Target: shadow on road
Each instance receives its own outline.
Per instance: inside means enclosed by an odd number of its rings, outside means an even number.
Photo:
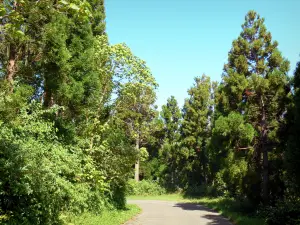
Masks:
[[[201,205],[196,204],[192,203],[177,203],[172,207],[178,207],[184,210],[191,211],[202,211],[200,217],[209,220],[209,222],[207,222],[207,225],[231,225],[231,224],[228,219],[224,218],[218,214],[213,210],[208,208]]]
[[[179,207],[183,209],[184,210],[201,210],[213,213],[215,213],[217,212],[213,210],[208,208],[201,205],[200,205],[193,203],[177,203],[173,206],[175,207]]]
[[[218,215],[214,215],[208,214],[209,215],[200,216],[203,218],[207,218],[205,219],[212,220],[206,224],[213,225],[229,225],[231,224],[228,219],[224,218],[222,218],[222,217]]]

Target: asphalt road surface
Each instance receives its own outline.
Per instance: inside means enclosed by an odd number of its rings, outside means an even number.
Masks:
[[[131,204],[136,204],[142,208],[142,213],[136,217],[124,224],[127,225],[232,225],[229,220],[223,217],[218,213],[203,206],[197,204],[191,203],[183,203],[166,201],[152,200],[131,200],[127,202]]]

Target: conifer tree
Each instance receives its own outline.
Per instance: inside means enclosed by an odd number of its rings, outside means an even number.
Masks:
[[[89,3],[91,7],[91,13],[93,17],[92,23],[92,27],[93,35],[95,36],[100,35],[104,35],[105,33],[105,17],[106,19],[105,13],[104,0],[88,0]]]
[[[4,76],[6,80],[9,84],[11,92],[13,89],[13,84],[16,77],[17,76],[32,85],[32,84],[37,85],[35,79],[39,80],[40,71],[37,71],[36,67],[41,60],[44,51],[43,50],[46,44],[43,35],[45,27],[51,20],[51,18],[57,16],[58,14],[76,18],[81,21],[90,16],[89,5],[86,1],[74,2],[58,1],[35,1],[37,2],[26,0],[22,1],[14,0],[1,1],[0,8],[0,55],[1,67],[5,68]]]
[[[183,148],[183,151],[187,152],[188,161],[186,169],[188,178],[187,177],[187,181],[191,184],[198,184],[205,183],[207,178],[207,156],[206,149],[207,139],[209,135],[210,125],[210,117],[212,109],[211,94],[211,85],[210,78],[204,75],[200,79],[200,77],[195,78],[195,83],[193,87],[188,90],[189,98],[185,102],[183,109],[183,118],[181,131],[182,135],[181,143]]]
[[[174,96],[167,99],[167,104],[162,106],[161,116],[163,120],[164,124],[164,142],[160,150],[160,158],[161,162],[164,166],[164,171],[162,171],[164,181],[166,186],[170,189],[176,189],[176,186],[180,186],[180,178],[182,171],[180,171],[181,165],[184,158],[181,156],[179,140],[180,138],[181,114],[177,101]]]
[[[299,195],[300,185],[300,177],[299,173],[300,167],[300,141],[299,137],[300,131],[300,62],[298,62],[297,66],[294,73],[294,89],[293,102],[294,104],[291,111],[288,113],[292,115],[289,116],[289,122],[290,128],[288,145],[286,155],[286,163],[288,175],[289,180],[292,185],[293,194]]]
[[[167,104],[162,106],[161,117],[163,118],[165,126],[165,134],[167,139],[171,142],[178,140],[179,136],[179,133],[178,133],[180,125],[181,114],[177,101],[174,96],[171,96],[171,97],[167,99]]]
[[[267,30],[264,24],[264,20],[255,11],[249,11],[245,18],[245,22],[242,26],[242,31],[239,37],[233,41],[232,48],[228,55],[228,62],[224,67],[222,86],[222,94],[223,98],[221,102],[223,106],[223,110],[225,115],[232,111],[234,111],[244,115],[246,119],[255,129],[257,133],[256,137],[253,142],[257,176],[262,176],[262,183],[261,187],[263,200],[266,204],[270,196],[269,189],[269,158],[271,151],[275,152],[278,142],[278,137],[277,132],[283,121],[283,115],[286,110],[286,105],[284,101],[287,93],[285,88],[288,83],[287,73],[289,69],[289,62],[283,58],[277,47],[278,43],[272,40],[272,35]]]

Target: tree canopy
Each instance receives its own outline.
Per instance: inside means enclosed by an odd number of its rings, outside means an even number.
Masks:
[[[256,209],[262,204],[280,209],[279,203],[299,202],[300,178],[299,174],[300,156],[300,63],[298,63],[293,77],[288,76],[289,61],[283,57],[260,15],[252,10],[246,14],[240,35],[233,41],[223,70],[221,83],[214,82],[206,75],[195,77],[193,85],[188,89],[184,105],[180,106],[174,96],[170,96],[160,110],[155,104],[158,84],[146,62],[134,54],[125,43],[111,44],[106,30],[104,0],[41,1],[15,0],[3,0],[0,5],[0,223],[13,224],[60,224],[63,211],[78,214],[86,212],[99,213],[106,209],[124,208],[126,204],[126,192],[133,187],[130,179],[152,181],[169,191],[179,191],[192,195],[226,196],[248,202]]]

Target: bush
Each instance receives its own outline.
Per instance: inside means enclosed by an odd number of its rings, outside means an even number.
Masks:
[[[62,210],[69,210],[77,213],[85,210],[91,210],[98,211],[104,207],[104,193],[106,188],[103,180],[96,170],[89,156],[81,154],[79,150],[73,147],[64,145],[57,141],[57,137],[55,133],[55,129],[52,123],[43,118],[47,114],[53,113],[52,109],[47,110],[43,110],[40,104],[31,103],[31,105],[21,110],[20,114],[10,123],[3,123],[0,119],[0,212],[0,223],[5,222],[9,224],[55,224],[59,223],[59,216]]]
[[[147,180],[143,180],[138,182],[132,179],[128,181],[128,182],[126,190],[127,195],[161,195],[166,193],[166,190],[162,187],[155,181]]]
[[[214,197],[218,196],[218,192],[216,188],[216,187],[208,185],[192,185],[185,189],[184,194],[186,196],[209,196]]]
[[[269,225],[283,225],[281,224],[288,225],[299,225],[300,223],[300,203],[298,202],[292,202],[286,201],[288,202],[280,202],[275,205],[264,210],[264,213],[266,217],[266,223]]]

